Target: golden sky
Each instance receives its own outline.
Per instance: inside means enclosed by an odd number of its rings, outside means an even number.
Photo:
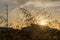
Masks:
[[[3,16],[6,17],[6,5],[8,5],[8,17],[9,19],[8,20],[9,20],[9,23],[12,23],[13,25],[12,25],[15,28],[18,23],[19,25],[21,27],[23,23],[23,27],[28,26],[26,25],[27,24],[27,22],[25,22],[26,18],[25,15],[22,13],[20,8],[27,8],[27,11],[28,9],[31,10],[31,12],[34,11],[33,13],[32,16],[37,17],[35,15],[37,15],[34,10],[33,7],[38,7],[39,9],[42,9],[42,8],[49,9],[47,11],[49,11],[50,13],[52,13],[52,18],[58,20],[58,22],[60,22],[60,0],[0,0],[0,16]],[[45,20],[41,20],[42,24],[44,23],[44,24],[46,24]],[[59,25],[58,24],[56,24],[57,25],[57,29],[59,28]],[[28,22],[28,25],[30,24],[30,22]],[[3,24],[2,25],[4,25],[5,23],[3,22]],[[19,23],[16,22],[19,21]],[[44,21],[43,23],[42,21]],[[54,26],[55,24],[53,25]],[[32,7],[32,6],[34,6]],[[36,10],[38,10],[36,9]],[[20,15],[18,16],[18,15]],[[18,18],[20,18],[18,19]],[[37,19],[38,20],[38,19]],[[20,24],[19,23],[20,23]],[[0,26],[1,26],[1,25]]]
[[[49,7],[49,8],[53,9],[54,13],[53,13],[54,17],[60,22],[59,20],[60,20],[60,0],[19,0],[20,1],[20,3],[17,0],[0,0],[0,13],[1,13],[1,8],[2,10],[5,11],[5,5],[8,4],[9,7],[9,12],[11,12],[12,10],[16,9],[18,6],[26,5],[26,2],[28,4],[29,2],[39,1],[38,3],[37,2],[34,3],[38,4],[38,5],[36,5],[36,6],[40,5],[41,7],[43,5],[44,7]],[[39,2],[41,2],[39,3]]]

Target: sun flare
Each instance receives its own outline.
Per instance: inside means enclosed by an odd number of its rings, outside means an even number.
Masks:
[[[44,26],[47,25],[47,20],[41,19],[39,22],[39,24]]]
[[[41,20],[40,23],[40,25],[45,25],[46,23],[46,21],[45,20]]]

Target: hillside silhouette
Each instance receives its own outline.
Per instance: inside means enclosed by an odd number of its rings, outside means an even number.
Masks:
[[[41,28],[39,25],[31,24],[32,25],[24,28],[22,28],[22,30],[15,29],[9,28],[7,28],[5,27],[6,28],[0,27],[0,40],[60,40],[60,31],[55,29],[52,29],[48,27],[44,29],[41,29],[42,25]]]

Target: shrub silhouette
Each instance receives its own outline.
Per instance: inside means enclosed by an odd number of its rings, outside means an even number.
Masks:
[[[6,28],[0,27],[0,40],[60,40],[60,31],[55,29],[48,28],[48,27],[44,30],[41,29],[39,25],[31,24],[32,25],[24,28],[21,29],[23,30],[14,29],[10,28]],[[41,27],[42,27],[42,26],[41,25]]]

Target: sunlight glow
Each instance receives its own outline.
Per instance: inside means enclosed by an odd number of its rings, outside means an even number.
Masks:
[[[47,25],[47,21],[43,19],[41,21],[40,19],[40,23],[39,21],[40,25],[46,26],[44,25]]]
[[[40,25],[46,25],[46,20],[41,20],[40,23]]]

